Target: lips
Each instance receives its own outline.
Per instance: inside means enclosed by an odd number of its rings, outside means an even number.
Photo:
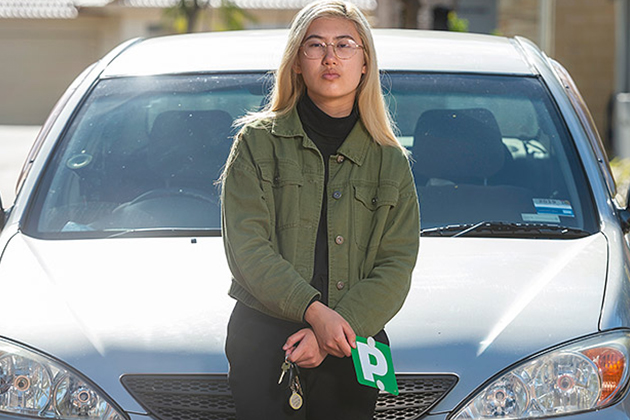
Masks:
[[[334,80],[340,77],[340,76],[338,73],[334,72],[325,72],[324,74],[323,72],[322,78],[326,80]]]

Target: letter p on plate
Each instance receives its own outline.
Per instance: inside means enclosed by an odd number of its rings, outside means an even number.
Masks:
[[[371,337],[365,338],[356,336],[357,349],[352,349],[352,355],[358,382],[361,384],[377,388],[395,395],[399,394],[390,349],[387,345],[377,342]]]

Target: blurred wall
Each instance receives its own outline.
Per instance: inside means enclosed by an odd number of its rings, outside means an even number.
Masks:
[[[125,7],[113,2],[104,7],[83,7],[74,19],[32,19],[0,18],[0,124],[42,124],[49,111],[68,85],[81,71],[116,45],[130,38],[164,34],[164,10],[157,7]],[[559,60],[571,73],[587,102],[602,136],[608,138],[608,104],[613,90],[615,49],[615,8],[612,0],[422,0],[417,24],[426,29],[431,28],[431,10],[436,7],[447,7],[458,11],[463,19],[475,13],[488,14],[484,19],[485,33],[495,28],[502,34],[508,36],[520,35],[529,38],[547,51],[550,56]],[[400,0],[378,0],[376,10],[366,11],[375,27],[400,27]],[[258,20],[248,23],[247,28],[263,28],[286,27],[298,9],[251,10]],[[222,22],[217,12],[211,10],[200,23],[200,30],[221,29]]]
[[[601,136],[605,139],[606,143],[610,148],[610,140],[608,134],[610,127],[609,106],[615,87],[615,5],[613,1],[607,0],[555,0],[555,37],[553,57],[563,64],[571,74],[590,109]]]
[[[98,5],[78,8],[78,12],[67,18],[52,18],[45,16],[50,11],[38,12],[37,7],[42,1],[18,3],[13,0],[0,0],[0,125],[41,125],[56,102],[70,83],[88,66],[102,57],[115,46],[131,38],[163,35],[174,32],[163,6],[169,1],[120,1],[116,0],[91,2]],[[247,29],[270,28],[286,28],[299,9],[311,0],[271,0],[265,8],[247,10],[256,19],[246,22]],[[197,30],[202,31],[226,29],[219,12],[213,8],[203,11]],[[60,7],[73,1],[61,2],[50,2],[50,8]],[[25,18],[21,16],[40,13],[39,18]],[[360,0],[365,4],[369,4],[370,0]],[[13,14],[2,15],[9,10]],[[140,6],[128,6],[136,3]]]
[[[539,0],[499,0],[498,5],[498,17],[497,28],[499,33],[508,36],[513,36],[518,35],[523,36],[531,40],[540,46],[540,25],[541,17]]]
[[[151,36],[156,34],[155,27],[159,27],[164,12],[158,8],[137,9],[114,6],[112,7],[86,7],[81,9],[76,17],[64,19],[60,18],[0,18],[0,124],[21,125],[41,125],[56,102],[71,82],[87,67],[101,58],[114,47],[125,40],[137,37]]]
[[[69,20],[63,19],[35,20],[29,19],[0,20],[0,55],[2,62],[0,73],[0,124],[17,124],[22,125],[41,124],[55,102],[69,83],[88,65],[98,59],[99,51],[99,37],[94,28],[101,25],[98,19]]]

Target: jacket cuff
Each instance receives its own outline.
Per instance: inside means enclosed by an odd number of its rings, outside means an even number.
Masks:
[[[379,332],[380,330],[384,329],[384,325],[378,325],[368,322],[367,324],[357,319],[355,319],[349,311],[346,311],[342,308],[334,308],[350,325],[356,335],[363,337],[368,337],[373,336]]]
[[[307,308],[312,304],[314,300],[319,300],[321,297],[321,293],[308,283],[304,282],[295,288],[295,290],[288,297],[286,303],[287,316],[297,322],[302,322]]]

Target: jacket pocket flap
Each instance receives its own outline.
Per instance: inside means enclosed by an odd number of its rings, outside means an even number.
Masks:
[[[378,187],[356,186],[354,187],[355,191],[355,197],[369,209],[374,210],[381,206],[395,206],[398,200],[398,189],[393,186],[387,185],[382,185]]]
[[[299,167],[295,163],[278,162],[277,164],[271,163],[261,163],[260,166],[261,178],[265,181],[269,182],[275,187],[281,187],[287,185],[303,185],[303,175]]]

